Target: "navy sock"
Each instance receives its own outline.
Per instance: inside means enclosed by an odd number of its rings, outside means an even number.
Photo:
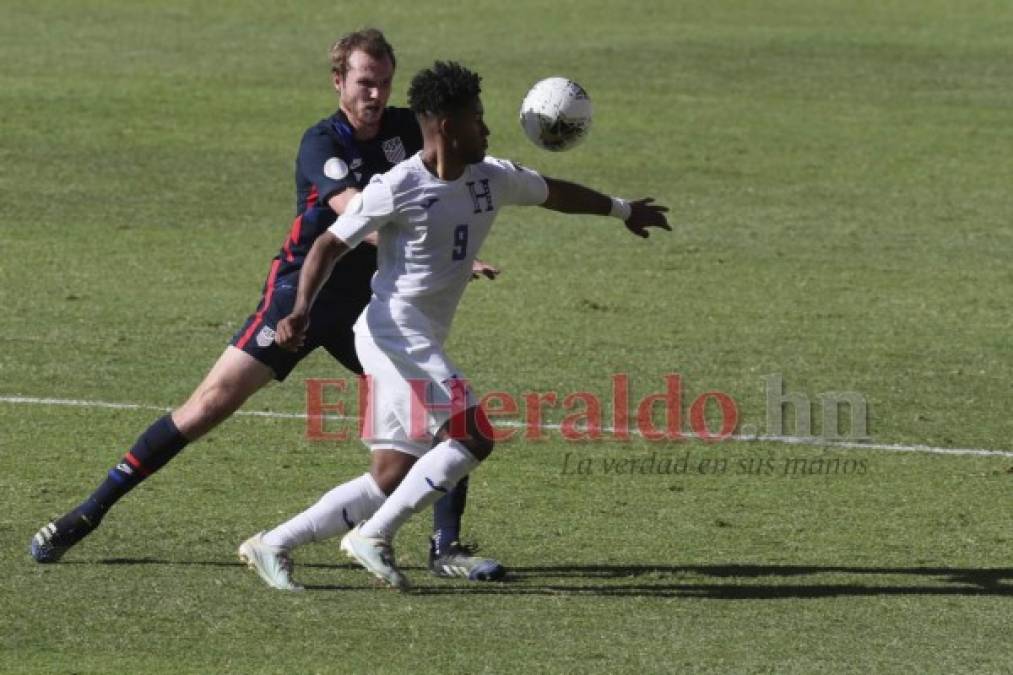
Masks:
[[[140,435],[131,449],[116,466],[109,470],[107,477],[90,496],[65,518],[69,517],[73,514],[84,517],[93,527],[98,525],[104,515],[117,501],[150,475],[160,469],[174,457],[188,444],[188,440],[181,434],[168,414],[155,421],[145,432]]]
[[[464,476],[450,492],[438,500],[434,506],[434,524],[433,547],[437,555],[441,552],[451,543],[459,540],[462,516],[465,509],[468,487],[468,476]]]

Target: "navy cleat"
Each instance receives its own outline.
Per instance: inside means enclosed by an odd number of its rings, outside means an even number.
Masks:
[[[53,538],[56,532],[56,525],[51,522],[36,532],[31,541],[29,551],[33,559],[38,563],[42,564],[58,562],[63,555],[71,547],[67,546],[58,546],[53,543]]]
[[[455,541],[450,543],[445,550],[437,552],[435,542],[431,540],[428,565],[431,573],[438,577],[453,578],[465,578],[471,581],[500,581],[506,576],[506,570],[503,565],[494,559],[476,556],[479,547],[472,545],[468,545]]]
[[[30,555],[37,563],[44,564],[57,563],[67,551],[98,526],[82,515],[72,513],[54,522],[50,522],[39,530],[31,539],[29,550]]]

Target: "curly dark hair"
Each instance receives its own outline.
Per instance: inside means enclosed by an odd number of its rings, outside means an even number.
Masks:
[[[409,107],[417,114],[441,115],[463,109],[481,94],[481,77],[452,60],[448,62],[436,61],[432,67],[422,70],[413,77],[408,92]]]

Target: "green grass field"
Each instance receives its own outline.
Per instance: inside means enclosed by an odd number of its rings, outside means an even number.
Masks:
[[[0,563],[0,670],[8,672],[998,672],[1013,671],[1013,418],[1008,414],[1013,378],[1013,153],[1013,9],[1004,2],[943,0],[868,2],[477,2],[389,8],[380,3],[41,1],[0,4],[0,337]],[[493,153],[627,197],[651,195],[670,206],[675,232],[640,241],[604,219],[562,217],[540,209],[505,210],[482,254],[505,270],[497,282],[472,284],[448,348],[481,391],[608,393],[612,373],[628,373],[635,398],[662,389],[665,373],[681,373],[687,403],[704,391],[724,391],[737,401],[743,427],[766,428],[764,377],[778,373],[791,393],[856,392],[867,400],[870,444],[992,450],[962,455],[772,442],[566,442],[553,430],[541,442],[505,442],[472,479],[467,532],[514,571],[508,583],[479,585],[433,579],[423,569],[429,514],[419,514],[399,536],[399,552],[418,588],[409,596],[378,590],[331,545],[313,544],[296,554],[303,595],[271,591],[236,561],[235,547],[251,533],[279,522],[366,466],[362,446],[308,441],[303,420],[282,417],[237,417],[192,448],[112,511],[100,530],[56,566],[37,567],[25,552],[32,532],[86,495],[158,412],[185,398],[256,303],[270,259],[284,239],[293,211],[292,163],[302,129],[334,110],[325,49],[342,32],[367,24],[383,27],[399,52],[394,104],[402,104],[410,75],[436,58],[455,58],[481,72]],[[581,81],[596,104],[594,133],[583,147],[559,155],[541,152],[522,138],[515,109],[533,81],[556,73]],[[316,355],[285,383],[260,393],[247,409],[286,414],[304,411],[304,378],[346,376],[324,355]],[[683,473],[615,473],[617,461],[684,461]],[[854,462],[863,471],[784,475],[797,461]],[[13,402],[16,396],[93,402],[79,407]],[[103,408],[94,402],[139,404],[143,409]]]

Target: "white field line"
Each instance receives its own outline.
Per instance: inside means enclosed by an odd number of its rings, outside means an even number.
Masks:
[[[764,442],[841,449],[852,449],[947,455],[964,455],[1013,457],[1012,451],[972,448],[945,448],[916,444],[910,445],[825,439],[818,437],[804,437],[757,435],[734,435],[721,442]],[[56,406],[169,412],[171,408],[146,404],[125,403],[88,400],[33,397],[12,395],[1,395],[0,403],[48,406]],[[295,413],[252,411],[240,411],[234,414],[238,416],[305,420],[309,417],[304,413]],[[513,421],[496,421],[497,426],[516,428],[525,428],[524,423]],[[323,419],[342,420],[355,420],[356,416],[323,415]],[[562,427],[557,424],[541,424],[540,429],[547,431],[559,431]],[[610,427],[604,427],[601,432],[612,435],[615,430]],[[684,431],[683,436],[687,438],[695,438],[696,434]],[[641,435],[635,430],[631,429],[630,435]]]

